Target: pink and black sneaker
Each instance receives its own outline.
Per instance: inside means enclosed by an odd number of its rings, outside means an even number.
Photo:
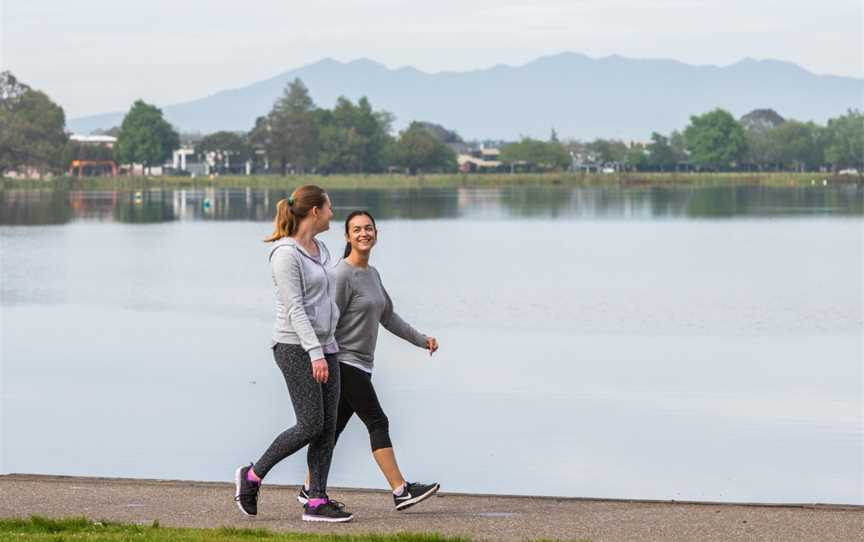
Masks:
[[[252,466],[251,462],[248,466],[239,467],[235,472],[235,495],[234,499],[241,511],[248,516],[257,516],[257,506],[259,491],[261,486],[261,482],[255,482],[248,479],[248,474]]]
[[[344,510],[344,504],[328,499],[310,499],[304,506],[304,513],[302,517],[302,521],[323,522],[338,523],[351,521],[354,518],[352,514]],[[316,501],[325,501],[316,505]]]

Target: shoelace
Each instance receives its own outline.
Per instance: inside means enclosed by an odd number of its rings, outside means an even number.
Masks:
[[[233,499],[238,502],[243,497],[253,497],[257,503],[258,499],[260,487],[260,484],[256,485],[250,483],[247,490],[243,491],[240,491],[238,495]]]

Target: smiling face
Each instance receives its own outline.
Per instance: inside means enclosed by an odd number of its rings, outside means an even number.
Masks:
[[[369,216],[360,214],[354,217],[349,221],[346,236],[346,240],[351,246],[352,251],[356,251],[362,253],[368,253],[376,243],[377,239],[377,230],[372,220]]]

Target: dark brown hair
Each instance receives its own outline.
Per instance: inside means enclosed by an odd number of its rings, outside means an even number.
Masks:
[[[286,237],[291,237],[296,233],[300,220],[306,217],[314,207],[323,208],[326,202],[326,193],[321,187],[314,185],[304,185],[295,189],[288,198],[279,200],[277,204],[273,233],[263,240],[268,243]]]
[[[348,215],[345,221],[345,233],[347,237],[349,230],[349,224],[352,219],[358,216],[367,216],[371,221],[376,232],[377,237],[377,226],[374,218],[368,211],[362,210],[355,210]],[[351,246],[350,242],[347,242],[343,256],[343,258],[347,258],[351,252]]]

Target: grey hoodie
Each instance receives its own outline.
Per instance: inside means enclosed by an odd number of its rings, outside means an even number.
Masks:
[[[339,311],[335,301],[335,280],[333,274],[333,261],[328,249],[321,241],[314,240],[319,249],[320,261],[311,256],[291,238],[285,237],[270,244],[269,258],[276,296],[276,317],[271,346],[277,343],[300,344],[313,360],[325,357],[321,345],[335,344],[334,335],[339,316]]]

